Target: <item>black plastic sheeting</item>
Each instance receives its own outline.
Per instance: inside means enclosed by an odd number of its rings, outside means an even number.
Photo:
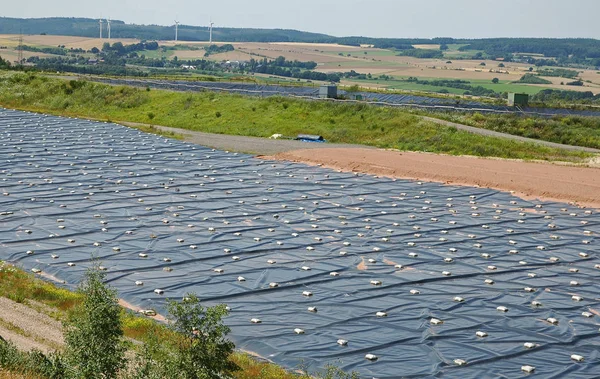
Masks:
[[[573,115],[578,116],[600,117],[600,111],[557,108],[511,107],[488,104],[471,100],[460,100],[411,95],[364,92],[359,92],[363,99],[373,105],[386,106],[403,106],[429,109],[441,111],[481,112],[504,114],[518,114],[544,117]],[[170,90],[187,91],[220,91],[260,97],[281,96],[290,96],[317,99],[319,94],[319,87],[301,87],[274,85],[262,85],[243,83],[175,81],[126,79],[89,78],[90,80],[119,85],[139,86]],[[346,91],[340,90],[339,95],[345,95]],[[343,100],[327,99],[327,101],[345,101]],[[344,100],[348,102],[358,102],[356,101]]]
[[[216,151],[110,124],[0,109],[0,257],[28,270],[39,269],[72,287],[80,280],[92,254],[101,259],[111,283],[125,300],[139,307],[164,312],[164,298],[180,298],[193,291],[208,305],[227,303],[232,309],[226,320],[237,347],[255,352],[290,369],[303,363],[313,369],[331,363],[368,377],[386,378],[428,376],[471,378],[522,376],[521,366],[534,366],[536,376],[590,378],[600,375],[599,289],[599,253],[600,213],[562,204],[518,199],[500,191],[350,174],[299,164],[255,159],[246,155]],[[377,362],[365,359],[366,353],[377,355]],[[572,354],[583,356],[583,362],[572,360]],[[338,339],[348,340],[347,346],[338,345]],[[443,322],[434,326],[432,318]]]

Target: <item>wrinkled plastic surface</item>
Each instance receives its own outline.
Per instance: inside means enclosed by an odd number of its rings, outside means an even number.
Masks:
[[[293,163],[264,161],[245,155],[212,150],[111,124],[0,110],[0,258],[28,269],[37,268],[72,287],[80,280],[93,255],[101,259],[111,285],[117,288],[121,297],[137,307],[164,312],[164,298],[178,299],[193,291],[208,305],[227,303],[232,309],[226,320],[237,347],[255,352],[291,369],[303,363],[314,369],[330,363],[359,372],[362,377],[392,378],[412,376],[483,377],[521,377],[521,366],[532,365],[539,377],[597,377],[599,372],[599,257],[600,213],[562,204],[523,200],[498,191],[350,174]],[[571,354],[583,355],[584,362],[572,361]],[[365,359],[366,353],[378,356],[376,362]],[[531,350],[523,346],[527,341],[538,345]],[[544,320],[550,317],[558,319],[558,326]],[[455,359],[467,361],[465,366],[457,366]],[[338,345],[338,339],[348,340],[347,346]],[[432,317],[443,322],[433,326]],[[488,334],[478,338],[478,330]]]

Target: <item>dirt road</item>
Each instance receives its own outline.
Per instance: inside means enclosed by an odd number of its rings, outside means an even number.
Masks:
[[[14,343],[22,350],[29,350],[36,349],[46,353],[59,349],[64,345],[62,330],[62,326],[60,322],[52,318],[42,311],[47,309],[44,305],[33,302],[28,302],[28,305],[17,303],[4,297],[0,297],[0,335],[5,339]]]
[[[360,172],[406,179],[410,179],[439,182],[456,185],[478,186],[506,191],[514,191],[517,196],[530,199],[534,198],[564,202],[575,202],[583,206],[600,208],[600,168],[570,166],[547,163],[527,162],[512,160],[488,159],[472,157],[448,156],[424,153],[402,152],[374,149],[324,149],[315,150],[297,150],[263,158],[316,164],[345,171]]]

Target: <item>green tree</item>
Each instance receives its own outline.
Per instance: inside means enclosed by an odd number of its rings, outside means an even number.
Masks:
[[[169,326],[180,335],[173,360],[174,370],[179,373],[182,378],[190,379],[205,378],[221,378],[239,370],[238,366],[229,359],[234,350],[234,344],[225,337],[230,331],[229,327],[223,324],[222,319],[228,312],[224,304],[213,307],[205,308],[201,306],[199,298],[193,294],[189,294],[180,302],[169,300],[167,306],[169,313]]]
[[[499,83],[499,79],[497,78],[493,78],[492,81],[493,84],[497,84]]]
[[[440,50],[443,51],[445,51],[449,49],[448,45],[446,44],[441,44],[440,46]]]
[[[94,264],[94,266],[86,271],[84,278],[77,291],[83,295],[83,301],[72,312],[65,326],[66,357],[76,378],[116,378],[118,373],[125,365],[125,347],[123,339],[123,332],[116,290],[110,288],[104,283],[105,275],[99,268],[99,264]]]

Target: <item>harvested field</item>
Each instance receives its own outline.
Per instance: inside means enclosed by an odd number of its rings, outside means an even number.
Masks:
[[[122,39],[112,38],[111,40],[105,39],[82,37],[66,36],[44,35],[23,35],[23,42],[25,45],[36,46],[44,46],[55,47],[63,44],[67,48],[79,48],[88,50],[94,47],[102,48],[103,43],[108,42],[112,43],[121,42],[124,44],[131,44],[141,42],[136,39]],[[16,47],[18,45],[19,35],[0,35],[0,45],[12,46]]]

